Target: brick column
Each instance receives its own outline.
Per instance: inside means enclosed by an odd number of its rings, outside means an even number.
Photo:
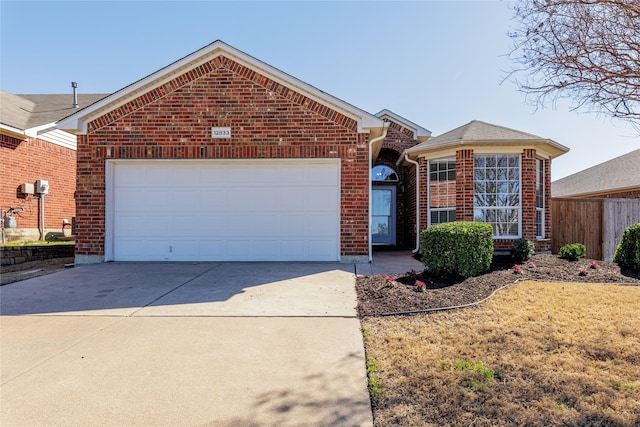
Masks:
[[[536,238],[536,153],[535,149],[526,149],[522,151],[521,162],[521,207],[522,215],[521,219],[522,237],[531,241],[535,242]]]
[[[551,196],[551,159],[544,160],[544,202],[545,206],[544,213],[544,227],[545,239],[536,243],[536,251],[551,251],[552,245],[552,219]]]
[[[467,150],[460,150],[456,152],[456,221],[474,221],[474,174],[473,170],[474,160],[474,154],[473,150],[465,149]]]
[[[420,170],[420,193],[419,197],[420,209],[420,222],[418,226],[418,233],[424,230],[428,227],[429,204],[428,195],[428,173],[429,175],[428,161],[422,157],[417,160],[419,164]]]

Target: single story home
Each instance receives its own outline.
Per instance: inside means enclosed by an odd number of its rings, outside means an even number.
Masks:
[[[64,218],[70,221],[75,215],[74,193],[76,182],[76,136],[56,128],[56,121],[72,113],[78,107],[90,104],[107,95],[83,95],[74,97],[72,93],[61,95],[40,94],[36,95],[16,95],[0,90],[0,207],[4,213],[14,207],[20,212],[13,216],[12,224],[5,224],[4,237],[8,240],[37,240],[51,232],[60,232]]]
[[[509,248],[514,239],[525,237],[535,241],[538,250],[549,250],[550,161],[569,149],[551,140],[490,124],[475,121],[433,139],[430,131],[386,109],[373,115],[324,92],[218,40],[193,53],[59,121],[58,128],[78,136],[76,207],[76,262],[131,261],[368,261],[376,244],[415,248],[420,230],[432,224],[455,220],[487,221],[495,228],[497,248]]]
[[[640,198],[640,148],[628,153],[555,181],[552,184],[552,197],[557,198]]]

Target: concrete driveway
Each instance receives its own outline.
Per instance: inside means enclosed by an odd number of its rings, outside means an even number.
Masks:
[[[331,263],[107,263],[76,268],[0,287],[0,358],[0,426],[66,425],[125,426],[171,425],[254,426],[369,426],[372,422],[360,325],[355,313],[354,265]]]

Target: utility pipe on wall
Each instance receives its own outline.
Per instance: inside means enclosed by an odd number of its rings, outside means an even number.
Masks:
[[[416,246],[412,253],[417,253],[420,248],[420,166],[418,162],[409,158],[407,154],[405,154],[405,160],[409,163],[414,164],[416,168],[416,194],[415,198],[416,204]]]
[[[42,241],[46,240],[45,231],[45,226],[44,215],[45,211],[44,206],[44,202],[45,194],[41,193],[39,198],[40,204],[40,240]]]

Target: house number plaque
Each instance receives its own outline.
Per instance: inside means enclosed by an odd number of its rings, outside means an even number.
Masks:
[[[231,127],[212,127],[212,138],[214,139],[231,138]]]

